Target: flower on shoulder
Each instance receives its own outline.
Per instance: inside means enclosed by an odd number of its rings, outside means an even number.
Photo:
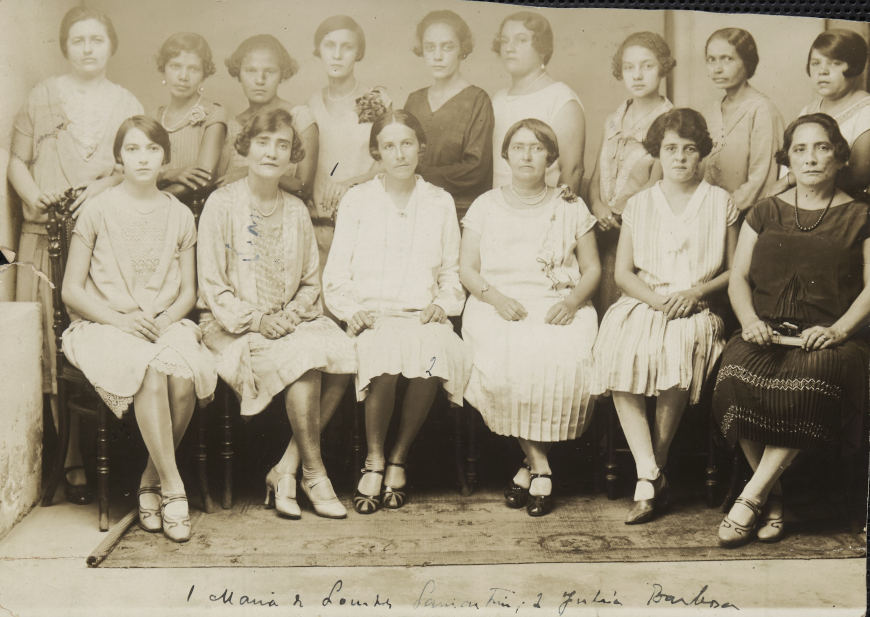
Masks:
[[[190,125],[195,126],[199,125],[206,119],[207,115],[206,111],[201,104],[197,104],[191,108],[188,114],[188,120]]]
[[[386,92],[385,88],[381,86],[376,86],[355,100],[355,106],[359,124],[371,123],[380,116],[392,109],[392,102]]]
[[[566,184],[562,184],[557,187],[560,191],[560,198],[567,202],[572,203],[576,202],[578,199],[578,195]]]

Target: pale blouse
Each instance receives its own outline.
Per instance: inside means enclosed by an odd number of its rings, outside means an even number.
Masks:
[[[423,310],[434,302],[451,316],[460,314],[464,305],[465,295],[459,280],[458,266],[460,235],[453,199],[446,191],[427,182],[417,176],[416,185],[404,209],[399,210],[385,190],[383,176],[379,175],[373,179],[350,189],[341,200],[334,239],[323,275],[326,305],[341,321],[347,321],[361,309],[391,315]]]
[[[217,124],[228,125],[228,120],[225,108],[217,103],[201,99],[199,103],[193,106],[189,111],[184,121],[175,125],[167,126],[163,124],[164,115],[166,107],[162,106],[157,109],[154,116],[168,132],[171,150],[171,160],[168,168],[175,170],[193,166],[198,162],[203,136],[208,128]]]
[[[862,134],[870,130],[870,93],[866,96],[857,100],[854,104],[843,110],[835,116],[831,116],[837,121],[841,133],[851,147]],[[804,115],[814,113],[820,113],[822,99],[818,98],[802,109],[799,115]]]

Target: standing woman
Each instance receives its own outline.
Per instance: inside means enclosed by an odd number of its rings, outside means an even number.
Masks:
[[[559,159],[551,164],[546,177],[548,186],[564,184],[577,194],[584,174],[583,159],[585,144],[585,117],[582,105],[577,94],[564,83],[555,81],[545,70],[553,52],[553,32],[547,19],[536,13],[523,11],[510,15],[502,22],[492,48],[498,54],[511,78],[511,86],[496,93],[492,101],[495,119],[493,138],[493,187],[498,188],[511,183],[512,174],[509,163],[500,155],[505,136],[509,128],[522,119],[535,118],[550,126],[556,134],[559,146]]]
[[[623,41],[612,60],[612,75],[623,84],[630,95],[605,122],[603,139],[597,163],[590,182],[591,211],[598,220],[602,276],[598,294],[599,308],[603,313],[621,295],[614,281],[614,266],[621,216],[629,198],[661,177],[661,171],[654,158],[644,148],[643,141],[653,120],[673,107],[670,101],[660,94],[660,84],[676,64],[668,45],[660,35],[652,32],[638,32],[630,35]]]
[[[170,36],[162,45],[157,55],[157,68],[163,75],[163,83],[169,91],[170,99],[167,104],[158,108],[154,116],[169,134],[172,165],[162,172],[160,185],[164,190],[189,203],[194,195],[213,185],[223,149],[227,131],[227,114],[222,106],[203,97],[203,82],[215,72],[211,49],[203,37],[194,33],[177,33]]]
[[[465,21],[452,10],[441,10],[428,13],[417,26],[414,53],[423,58],[432,75],[433,84],[410,94],[403,108],[419,120],[427,136],[427,146],[422,156],[418,171],[425,180],[443,188],[451,194],[456,205],[457,216],[461,220],[472,201],[491,188],[492,172],[492,154],[493,110],[488,94],[479,87],[471,85],[460,73],[460,63],[471,53],[473,46],[471,31]]]
[[[321,457],[320,434],[339,402],[356,363],[353,344],[322,311],[317,250],[307,209],[302,201],[280,189],[279,184],[293,164],[305,156],[290,113],[281,107],[258,111],[240,131],[234,147],[246,161],[247,177],[212,192],[201,215],[198,254],[199,299],[204,343],[217,355],[218,373],[240,398],[240,412],[244,417],[262,412],[276,395],[282,394],[293,434],[283,456],[266,476],[266,497],[283,517],[300,518],[301,512],[296,500],[297,468],[302,464],[302,488],[318,515],[330,518],[345,518],[346,510],[336,497]]]
[[[224,182],[228,184],[246,176],[246,158],[238,153],[234,146],[241,130],[256,113],[262,110],[267,111],[280,108],[291,113],[295,133],[301,142],[304,156],[291,164],[280,182],[281,189],[304,200],[310,198],[318,154],[318,129],[308,108],[304,105],[294,105],[278,96],[278,88],[282,82],[291,78],[298,70],[298,65],[279,41],[272,35],[262,34],[246,38],[225,62],[229,75],[238,79],[250,106],[229,122],[226,144]]]
[[[545,185],[546,169],[560,156],[556,136],[551,128],[537,119],[524,119],[508,129],[501,152],[513,172],[511,183],[485,193],[474,202],[465,218],[461,254],[461,281],[471,293],[463,317],[463,337],[473,351],[473,366],[465,397],[480,412],[492,432],[517,438],[526,458],[505,492],[506,504],[513,508],[525,507],[530,516],[544,516],[552,509],[552,487],[548,453],[553,443],[578,438],[589,422],[592,348],[597,330],[597,314],[590,301],[599,279],[600,271],[593,230],[597,222],[580,199]]]
[[[139,524],[148,532],[162,531],[171,541],[182,542],[190,538],[190,522],[186,494],[174,455],[193,413],[196,400],[212,398],[217,378],[212,356],[202,345],[200,329],[186,317],[196,301],[195,254],[196,232],[192,213],[174,197],[157,189],[157,181],[162,165],[171,161],[168,133],[152,118],[135,116],[123,122],[114,141],[115,160],[123,166],[124,182],[92,199],[77,222],[70,246],[61,294],[73,321],[63,335],[63,351],[72,364],[81,369],[105,403],[120,418],[131,403],[149,456],[138,490]]]
[[[463,345],[447,318],[460,314],[465,299],[458,273],[460,232],[451,195],[414,174],[420,152],[427,139],[418,120],[404,110],[385,113],[373,123],[370,140],[371,155],[382,164],[383,174],[348,191],[342,199],[334,242],[323,274],[326,304],[356,338],[359,367],[356,380],[357,400],[365,400],[367,456],[354,497],[354,509],[367,515],[382,507],[399,508],[406,502],[406,464],[408,453],[431,407],[439,385],[443,386],[451,403],[461,405],[470,363]],[[394,407],[398,376],[408,378],[396,440],[387,458],[384,444]]]
[[[751,208],[761,196],[768,194],[776,182],[778,170],[774,157],[781,144],[781,137],[784,125],[781,115],[770,99],[752,87],[748,81],[754,74],[759,61],[757,48],[751,33],[738,28],[725,28],[716,31],[708,38],[705,49],[707,72],[714,85],[724,91],[724,97],[706,111],[705,116],[714,143],[713,149],[706,160],[705,180],[712,185],[721,187],[729,192],[738,211],[744,212]]]
[[[61,23],[59,38],[61,51],[69,64],[69,73],[46,79],[34,87],[15,119],[7,177],[22,201],[23,220],[17,261],[31,264],[40,271],[49,272],[48,244],[45,226],[48,207],[59,200],[68,188],[82,189],[70,209],[75,210],[85,201],[119,182],[121,177],[114,174],[113,139],[121,123],[128,117],[142,113],[142,106],[131,93],[106,79],[107,60],[116,52],[118,42],[116,32],[109,17],[96,9],[77,6],[66,13]],[[17,277],[16,300],[40,302],[42,308],[43,370],[43,392],[50,394],[52,413],[57,423],[55,343],[52,327],[52,294],[48,284],[29,269],[20,268]],[[67,500],[84,505],[93,499],[88,490],[79,447],[79,424],[74,421],[70,428],[70,438],[66,462],[65,489]]]
[[[724,345],[722,319],[708,309],[707,297],[725,287],[737,237],[736,224],[738,214],[727,192],[700,179],[699,164],[712,146],[703,117],[694,110],[683,108],[670,110],[653,122],[643,143],[650,154],[659,159],[664,179],[628,200],[617,251],[615,278],[624,295],[605,313],[594,351],[594,394],[611,394],[638,473],[633,505],[624,523],[633,524],[648,522],[666,504],[668,487],[663,471],[671,443],[686,405],[698,403],[703,385]],[[655,421],[652,429],[647,422],[645,397],[656,397]]]

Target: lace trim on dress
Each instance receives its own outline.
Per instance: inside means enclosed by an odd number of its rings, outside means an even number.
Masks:
[[[149,362],[148,366],[167,376],[190,380],[194,379],[193,371],[178,351],[169,347],[165,347]],[[112,412],[119,416],[125,412],[133,401],[133,396],[121,396],[110,392],[96,385],[95,389],[103,401]]]

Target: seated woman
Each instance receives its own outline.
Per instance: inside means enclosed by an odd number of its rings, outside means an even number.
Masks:
[[[331,417],[357,364],[353,344],[322,311],[317,249],[309,216],[303,202],[279,189],[279,183],[290,167],[304,156],[290,113],[281,107],[259,112],[250,118],[236,140],[236,150],[246,161],[247,177],[212,192],[201,215],[198,254],[199,303],[204,343],[216,354],[218,373],[240,399],[240,415],[247,416],[261,412],[275,396],[282,393],[293,436],[280,461],[266,476],[266,504],[271,496],[279,515],[299,519],[301,512],[296,500],[296,472],[302,460],[302,488],[319,516],[343,519],[347,511],[335,495],[321,457],[320,433]]]
[[[730,300],[743,330],[726,345],[713,399],[713,414],[729,442],[738,442],[754,472],[719,528],[719,544],[729,548],[757,539],[770,542],[779,540],[784,534],[782,492],[779,477],[801,450],[835,442],[846,432],[846,444],[856,448],[860,432],[842,429],[866,413],[867,369],[870,348],[860,332],[870,314],[870,206],[837,188],[837,176],[849,160],[849,146],[831,117],[822,113],[798,117],[786,130],[777,162],[788,166],[797,186],[776,197],[765,198],[753,207],[741,229],[729,287]],[[777,334],[797,335],[784,341]]]
[[[526,458],[504,495],[509,508],[526,507],[530,516],[543,516],[552,509],[551,472],[547,454],[553,443],[580,437],[590,420],[591,353],[597,330],[597,314],[590,301],[601,276],[593,229],[597,222],[580,199],[565,191],[546,186],[546,170],[560,156],[555,131],[537,119],[524,119],[513,125],[507,132],[500,153],[512,171],[511,183],[485,193],[473,203],[465,218],[461,254],[461,281],[471,293],[463,317],[463,337],[473,352],[473,366],[465,398],[480,411],[492,432],[517,438]]]
[[[735,245],[737,212],[727,192],[700,179],[699,164],[713,147],[703,117],[694,110],[683,108],[668,111],[653,122],[643,143],[647,151],[660,161],[664,179],[629,199],[625,212],[616,256],[615,279],[624,295],[605,313],[594,351],[595,363],[594,394],[613,394],[613,401],[636,466],[638,480],[626,524],[647,523],[666,505],[668,487],[663,471],[671,442],[687,403],[697,403],[704,383],[724,346],[722,319],[708,309],[708,296],[725,288]],[[652,429],[647,422],[645,397],[656,397],[655,423]]]
[[[461,405],[470,365],[464,347],[447,318],[460,314],[465,298],[458,276],[459,232],[453,200],[447,192],[428,183],[414,173],[427,139],[419,122],[411,114],[401,110],[384,113],[373,123],[370,140],[371,154],[385,172],[347,191],[341,201],[334,240],[323,275],[326,304],[356,338],[359,367],[356,379],[357,400],[365,400],[367,457],[354,497],[354,509],[361,514],[371,514],[380,507],[400,508],[406,501],[405,463],[410,449],[430,409],[439,384],[443,385],[452,404]],[[385,458],[385,441],[394,406],[398,376],[408,379],[397,437],[389,456]]]
[[[161,173],[160,187],[188,203],[196,196],[213,185],[223,149],[227,130],[227,115],[223,106],[203,98],[203,82],[215,72],[211,49],[203,37],[194,33],[177,33],[170,36],[161,46],[157,56],[157,68],[163,75],[163,83],[169,91],[170,99],[168,103],[158,108],[154,116],[168,132],[172,149],[170,167]]]
[[[422,57],[431,72],[433,85],[410,93],[403,109],[419,119],[426,133],[428,142],[419,167],[419,173],[428,181],[447,190],[454,198],[458,219],[462,218],[473,200],[491,187],[492,173],[492,152],[493,110],[488,94],[480,88],[469,83],[460,72],[460,64],[471,52],[473,48],[471,32],[466,22],[452,10],[441,10],[428,13],[417,25],[414,53]]]
[[[194,410],[195,399],[211,399],[216,385],[215,365],[210,353],[201,345],[199,328],[186,318],[196,300],[195,257],[196,230],[191,212],[174,197],[157,189],[157,178],[163,165],[171,160],[168,134],[157,122],[144,116],[134,116],[123,122],[116,135],[113,148],[116,161],[123,166],[124,182],[91,199],[80,215],[72,237],[61,295],[73,321],[63,335],[63,351],[70,362],[81,370],[110,409],[120,418],[131,402],[149,457],[139,486],[139,525],[147,531],[160,532],[177,543],[189,540],[191,529],[185,489],[175,461],[175,449],[183,437]]]

